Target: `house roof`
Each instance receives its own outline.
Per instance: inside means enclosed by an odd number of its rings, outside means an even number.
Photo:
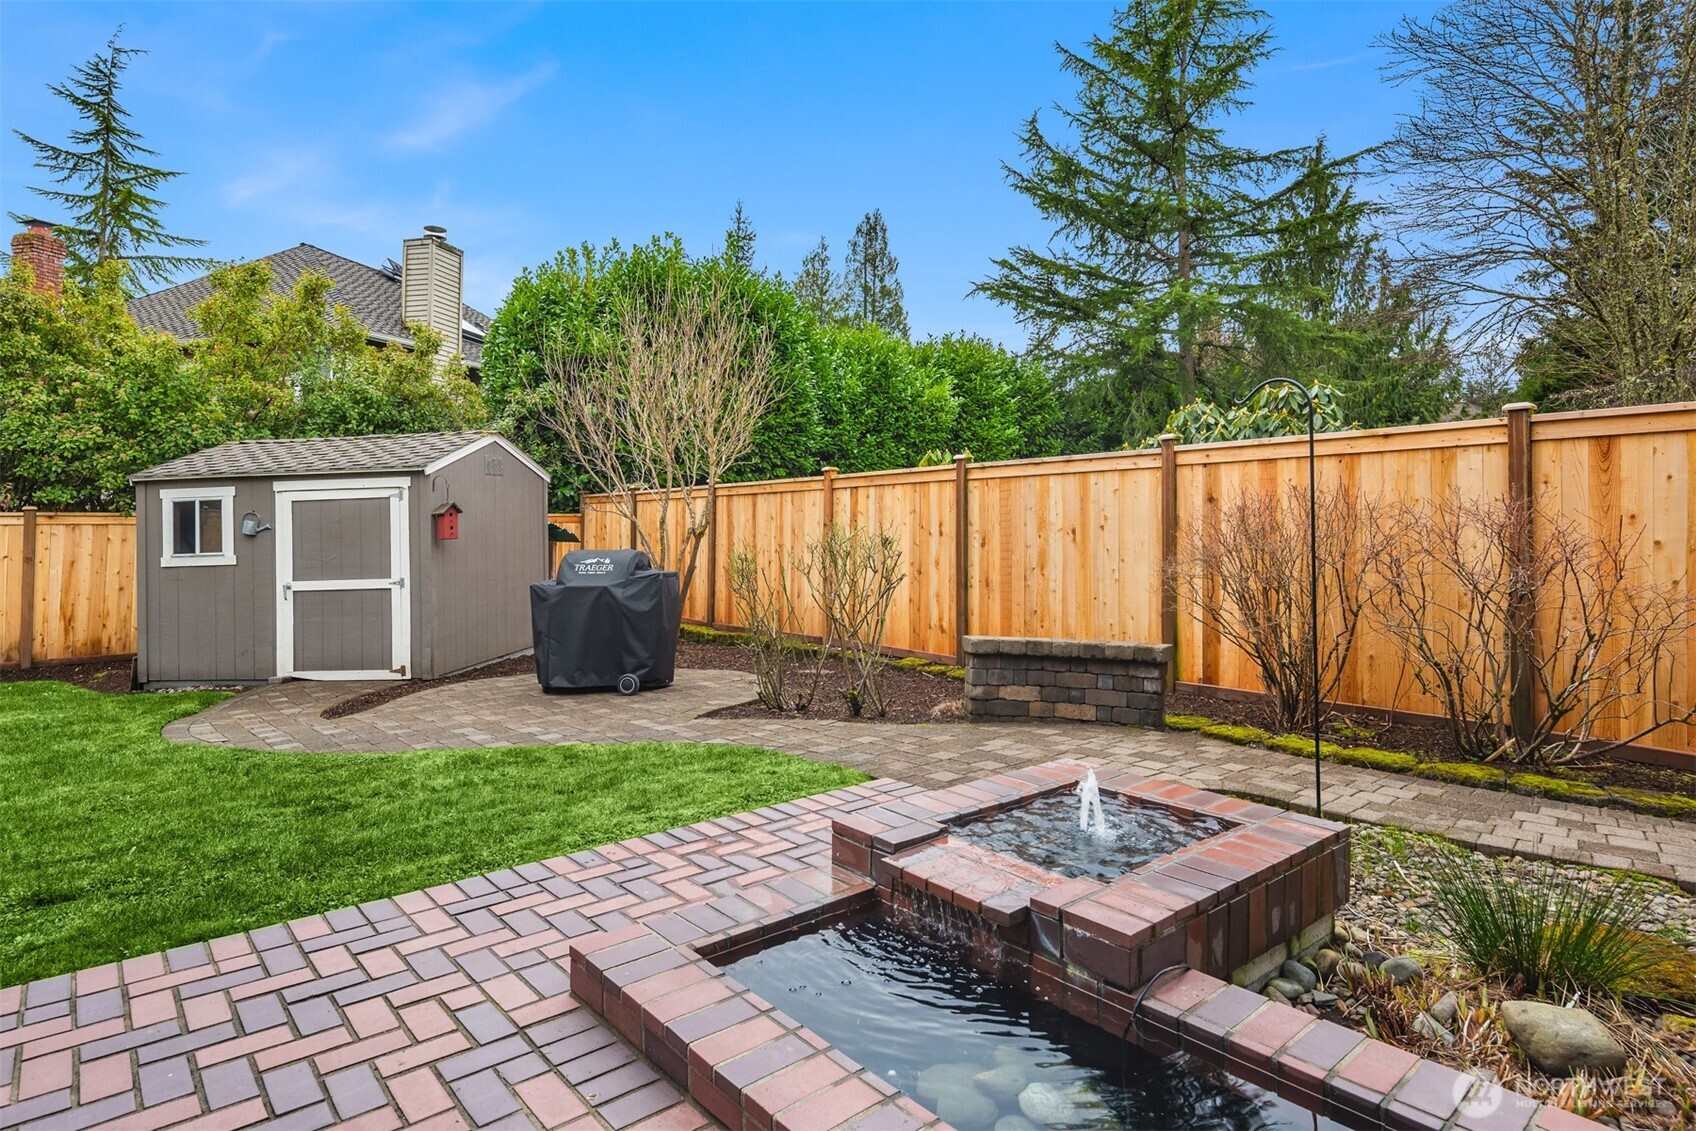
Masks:
[[[260,258],[272,265],[272,288],[278,293],[285,293],[306,270],[316,269],[334,281],[329,301],[344,304],[375,340],[394,340],[411,347],[412,342],[401,316],[401,292],[399,270],[391,264],[377,269],[304,242],[292,248]],[[187,311],[212,293],[209,276],[202,276],[130,301],[127,309],[139,325],[189,342],[201,335]],[[464,359],[469,368],[480,368],[482,340],[490,325],[490,316],[462,304],[464,335]]]
[[[498,444],[547,479],[546,473],[507,440],[493,433],[473,431],[296,439],[268,439],[231,442],[175,459],[131,475],[131,481],[269,477],[281,475],[430,471],[441,462],[487,444]]]

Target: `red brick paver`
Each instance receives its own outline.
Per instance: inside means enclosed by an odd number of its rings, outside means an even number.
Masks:
[[[300,1131],[336,1126],[371,1131],[410,1126],[452,1131],[486,1127],[693,1129],[714,1121],[570,993],[568,939],[643,921],[658,932],[684,935],[760,919],[772,911],[822,904],[857,882],[833,870],[829,843],[831,818],[919,791],[910,784],[880,781],[515,868],[92,970],[0,990],[0,1130],[231,1131],[264,1123]]]

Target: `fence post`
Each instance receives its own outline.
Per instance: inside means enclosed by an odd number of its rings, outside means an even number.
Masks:
[[[1532,735],[1535,724],[1533,659],[1531,652],[1534,642],[1536,614],[1534,594],[1528,585],[1534,548],[1531,446],[1534,403],[1516,402],[1505,406],[1508,468],[1508,499],[1515,519],[1510,548],[1512,585],[1509,595],[1508,658],[1510,677],[1510,724],[1516,740]]]
[[[639,495],[635,490],[630,490],[627,495],[629,506],[629,515],[628,528],[629,548],[633,550],[640,548],[639,523],[638,519]],[[659,563],[657,568],[663,569],[667,568],[666,563]]]
[[[837,468],[828,465],[822,468],[822,499],[821,503],[822,511],[821,520],[823,532],[828,532],[834,524],[833,507],[833,488],[834,480],[837,474]]]
[[[969,543],[970,527],[968,507],[968,467],[971,461],[970,453],[961,453],[954,456],[955,484],[955,525],[956,529],[955,564],[955,649],[956,666],[965,666],[964,638],[969,632],[968,615],[969,593]]]
[[[708,483],[707,488],[707,518],[706,548],[707,555],[706,582],[707,588],[705,618],[708,628],[716,628],[717,549],[718,531],[716,484]]]
[[[22,537],[20,583],[19,638],[19,662],[21,669],[33,668],[36,557],[37,553],[37,507],[30,505],[22,508]]]
[[[1161,613],[1161,643],[1176,647],[1178,639],[1177,585],[1175,572],[1177,563],[1177,482],[1175,449],[1179,436],[1167,433],[1158,437],[1160,461]],[[1177,665],[1176,652],[1166,669],[1167,692],[1173,690]]]

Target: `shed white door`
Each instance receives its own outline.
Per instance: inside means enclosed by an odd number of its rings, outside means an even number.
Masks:
[[[409,675],[410,640],[407,482],[404,478],[283,482],[275,485],[277,553],[277,674],[310,679],[403,679]]]

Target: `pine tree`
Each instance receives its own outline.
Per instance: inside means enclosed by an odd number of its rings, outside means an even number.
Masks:
[[[1004,167],[1011,183],[1054,225],[1054,238],[1045,245],[1013,248],[974,290],[1013,307],[1037,343],[1048,343],[1068,371],[1119,386],[1101,401],[1131,406],[1156,426],[1168,408],[1203,394],[1218,398],[1240,383],[1245,331],[1279,301],[1255,276],[1279,202],[1301,184],[1313,152],[1305,148],[1266,152],[1227,142],[1223,123],[1245,106],[1253,68],[1272,54],[1267,17],[1241,0],[1134,0],[1114,16],[1109,34],[1093,38],[1083,54],[1059,47],[1063,68],[1080,82],[1075,107],[1060,109],[1062,129],[1051,134],[1033,113],[1021,135],[1027,168]],[[1324,168],[1348,168],[1355,158],[1323,162]]]
[[[841,282],[832,270],[827,240],[821,237],[816,247],[804,257],[791,289],[801,303],[814,311],[821,321],[828,324],[842,321],[844,316]]]
[[[904,291],[897,276],[899,262],[889,249],[887,227],[879,209],[873,209],[860,221],[850,242],[844,266],[843,285],[845,303],[849,317],[863,324],[877,325],[892,335],[905,339],[910,331],[903,305]]]
[[[725,233],[725,255],[727,260],[750,272],[754,271],[754,257],[757,235],[745,211],[742,200],[738,200],[730,224]]]
[[[72,131],[65,147],[13,130],[34,151],[36,164],[64,188],[34,187],[30,190],[64,209],[69,220],[56,229],[69,248],[67,273],[87,283],[95,266],[118,258],[126,261],[135,279],[166,284],[180,270],[210,266],[204,258],[172,254],[168,249],[203,246],[204,241],[167,233],[157,213],[166,205],[156,192],[181,173],[151,166],[140,159],[158,155],[141,144],[141,134],[129,124],[129,113],[118,100],[122,77],[131,57],[145,51],[118,45],[122,26],[107,43],[106,50],[79,67],[67,83],[48,85],[51,92],[71,106],[86,127]]]

